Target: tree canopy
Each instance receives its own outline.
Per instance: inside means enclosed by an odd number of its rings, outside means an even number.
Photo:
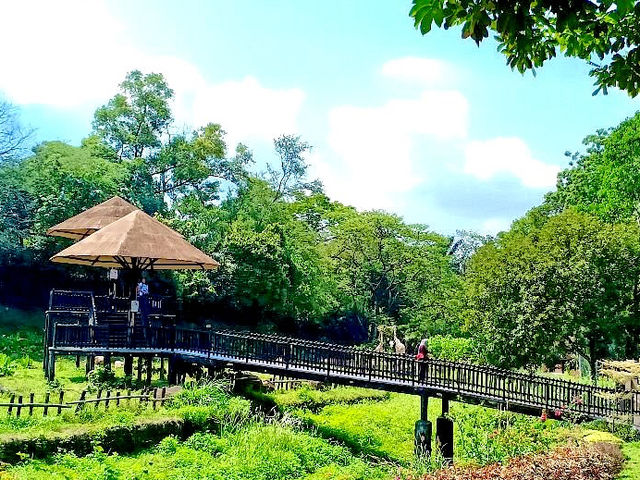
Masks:
[[[562,2],[547,0],[540,1],[526,0],[413,0],[410,16],[414,18],[416,28],[424,35],[430,31],[433,25],[447,29],[451,27],[461,26],[463,39],[469,38],[479,44],[493,32],[499,45],[499,51],[507,57],[507,64],[522,73],[541,67],[548,60],[556,56],[558,49],[568,56],[583,59],[592,67],[590,75],[595,78],[596,89],[593,94],[616,86],[634,98],[640,90],[640,2],[631,0],[611,0],[597,1],[573,0]]]

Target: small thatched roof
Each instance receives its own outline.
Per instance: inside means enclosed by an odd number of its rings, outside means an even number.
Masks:
[[[112,223],[86,238],[69,247],[51,258],[53,262],[112,268],[126,268],[159,270],[160,269],[215,269],[220,264],[189,243],[178,233],[140,210],[136,210]]]
[[[63,237],[69,238],[75,240],[80,240],[134,211],[139,210],[134,206],[120,197],[116,196],[108,200],[62,222],[47,230],[47,235]]]

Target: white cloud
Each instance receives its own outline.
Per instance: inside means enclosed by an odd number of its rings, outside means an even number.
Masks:
[[[416,140],[426,136],[433,139],[448,140],[464,139],[467,134],[468,105],[464,96],[456,91],[425,90],[419,97],[410,99],[392,99],[378,107],[359,107],[348,105],[330,109],[328,143],[335,154],[335,160],[330,164],[316,157],[312,162],[316,167],[316,172],[323,180],[329,195],[336,199],[360,208],[398,208],[398,195],[409,191],[421,182],[414,165]]]
[[[558,166],[547,164],[533,157],[532,153],[524,141],[515,137],[508,138],[500,137],[491,139],[482,141],[473,141],[468,144],[465,150],[465,157],[464,172],[484,181],[489,180],[499,174],[506,173],[519,179],[524,186],[531,188],[543,188],[555,186],[556,176],[560,169]]]
[[[248,76],[240,81],[231,81],[207,87],[197,91],[194,99],[193,114],[196,124],[203,124],[214,118],[221,124],[231,137],[236,139],[255,138],[270,140],[283,133],[295,133],[297,128],[296,119],[305,97],[305,92],[298,88],[286,89],[270,89],[263,86],[254,77]]]
[[[511,224],[511,220],[504,218],[490,218],[482,222],[479,232],[482,234],[489,234],[494,235],[502,231],[508,230]]]
[[[192,128],[212,121],[220,123],[229,132],[231,141],[253,139],[270,139],[283,132],[294,132],[297,128],[297,117],[305,96],[301,89],[270,89],[252,77],[220,83],[210,83],[195,65],[174,56],[151,55],[132,44],[125,26],[109,10],[106,3],[98,1],[74,0],[62,2],[34,1],[0,2],[0,15],[5,21],[0,32],[0,44],[5,46],[0,56],[2,67],[0,78],[0,90],[14,102],[20,104],[38,104],[61,108],[72,108],[83,105],[97,106],[107,101],[114,93],[127,72],[133,69],[163,73],[175,93],[174,111],[178,121]]]
[[[425,85],[431,85],[449,80],[453,77],[452,67],[440,60],[427,58],[413,57],[404,57],[390,60],[383,64],[381,71],[383,75],[398,80]]]

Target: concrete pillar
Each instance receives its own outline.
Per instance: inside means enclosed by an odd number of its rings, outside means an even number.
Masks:
[[[442,402],[442,414],[436,421],[436,443],[439,449],[441,455],[445,463],[449,464],[453,464],[454,437],[453,430],[453,420],[448,417],[449,407],[449,398],[443,395]]]
[[[415,445],[415,454],[418,456],[431,456],[432,425],[428,418],[428,395],[424,393],[420,395],[421,409],[421,419],[416,422],[414,435]]]

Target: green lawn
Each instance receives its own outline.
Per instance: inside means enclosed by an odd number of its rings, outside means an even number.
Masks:
[[[627,443],[623,445],[623,452],[627,458],[627,462],[619,478],[621,480],[640,480],[640,442],[636,442],[632,443]]]

